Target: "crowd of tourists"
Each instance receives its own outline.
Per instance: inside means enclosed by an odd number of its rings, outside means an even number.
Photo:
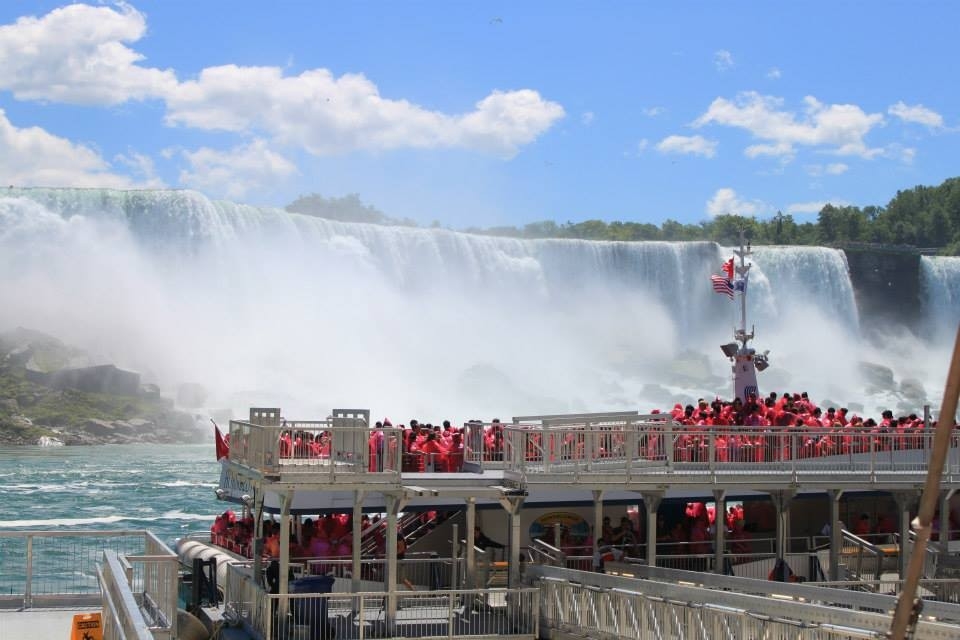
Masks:
[[[915,413],[896,416],[886,409],[878,419],[862,416],[843,407],[819,407],[805,393],[771,393],[764,397],[748,396],[745,402],[738,397],[730,401],[701,399],[695,404],[675,404],[668,413],[655,408],[651,413],[673,423],[658,429],[656,417],[634,443],[637,450],[628,449],[626,438],[614,429],[594,442],[588,442],[587,434],[571,429],[546,439],[544,433],[532,433],[525,438],[526,461],[551,461],[618,456],[679,462],[709,461],[711,454],[715,462],[768,462],[810,457],[929,447],[925,421]],[[461,472],[465,460],[500,461],[504,455],[504,426],[497,418],[488,423],[472,420],[459,427],[446,420],[436,424],[414,420],[396,426],[388,419],[377,421],[369,433],[369,471],[383,471],[397,459],[403,472]],[[283,429],[279,445],[280,458],[324,458],[330,456],[331,434],[329,430]]]

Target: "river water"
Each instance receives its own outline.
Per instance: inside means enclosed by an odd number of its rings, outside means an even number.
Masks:
[[[0,447],[0,530],[122,529],[150,529],[162,540],[172,546],[175,539],[191,532],[208,531],[215,516],[227,507],[215,497],[219,473],[212,442],[204,445],[112,445],[81,447]]]

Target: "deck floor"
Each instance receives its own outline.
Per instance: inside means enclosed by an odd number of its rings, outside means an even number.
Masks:
[[[68,609],[36,609],[12,611],[8,610],[0,610],[0,640],[67,640],[71,638],[73,615],[80,613],[90,613],[100,609],[80,608]]]

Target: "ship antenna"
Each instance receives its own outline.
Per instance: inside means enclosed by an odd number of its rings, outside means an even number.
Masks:
[[[739,247],[733,251],[739,259],[739,264],[735,264],[736,283],[735,288],[740,295],[740,326],[734,328],[734,342],[720,347],[725,355],[733,361],[734,385],[735,396],[746,402],[750,394],[759,397],[756,372],[765,370],[769,365],[766,352],[758,354],[748,344],[755,336],[755,327],[751,326],[751,331],[747,333],[746,304],[748,274],[752,266],[746,259],[752,253],[750,240],[745,241],[745,229],[741,227],[739,237]]]

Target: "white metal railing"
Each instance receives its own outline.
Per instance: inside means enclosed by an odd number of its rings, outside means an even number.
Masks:
[[[130,567],[115,551],[105,550],[102,564],[98,569],[98,575],[102,591],[102,630],[104,640],[153,640],[154,636],[147,621],[143,615],[136,596],[129,582]],[[175,637],[166,634],[165,637]]]
[[[402,430],[394,428],[368,429],[360,418],[342,419],[334,418],[326,421],[298,422],[291,421],[277,426],[266,426],[243,421],[230,421],[230,460],[268,475],[291,473],[329,474],[331,483],[339,477],[363,477],[364,481],[377,482],[398,482],[401,465]],[[339,426],[348,421],[350,426]]]
[[[539,618],[539,592],[536,588],[513,589],[484,589],[341,593],[314,593],[268,594],[254,582],[250,574],[241,568],[231,567],[228,576],[225,597],[225,606],[229,615],[238,621],[255,637],[267,640],[290,637],[302,632],[312,638],[442,638],[495,637],[532,639],[537,637]],[[387,615],[388,599],[396,599],[397,613],[392,621]]]
[[[136,629],[143,622],[155,640],[177,639],[177,614],[179,575],[179,560],[176,554],[151,533],[147,532],[144,538],[145,555],[121,555],[105,549],[99,575],[103,609],[112,608],[110,614],[117,622],[123,631],[119,638],[136,637],[126,635],[131,624]],[[128,611],[131,600],[138,607],[136,612]]]
[[[435,590],[451,586],[454,573],[453,569],[454,561],[450,558],[427,553],[419,554],[410,551],[404,559],[398,559],[397,564],[404,578],[419,589]],[[298,557],[290,559],[290,564],[299,570],[294,572],[303,576],[322,575],[338,578],[352,578],[353,566],[351,558],[305,558]],[[360,579],[375,582],[383,583],[385,572],[386,562],[385,558],[363,558],[360,564]]]
[[[810,427],[690,427],[663,420],[655,421],[656,416],[639,416],[618,421],[588,422],[578,425],[546,426],[512,425],[503,427],[503,454],[506,468],[530,477],[542,474],[577,472],[632,474],[664,471],[704,471],[720,474],[786,474],[794,477],[809,474],[836,473],[840,478],[889,473],[925,473],[933,435],[932,431],[916,430],[898,433],[884,433],[862,428],[833,429]],[[957,451],[959,432],[953,439],[944,475],[960,473],[960,456]],[[483,458],[472,452],[472,459]]]
[[[49,606],[91,606],[99,603],[100,593],[97,577],[97,568],[104,550],[111,550],[121,555],[156,555],[173,551],[157,551],[166,546],[145,530],[129,530],[78,531],[74,530],[37,530],[33,531],[0,531],[0,608],[26,609]]]
[[[528,575],[536,580],[541,590],[542,625],[548,628],[598,638],[688,638],[705,640],[716,638],[881,638],[889,629],[894,597],[802,585],[645,568],[642,579],[629,578],[546,567],[528,567]],[[916,640],[956,638],[960,606],[931,602],[925,609],[915,635]]]

